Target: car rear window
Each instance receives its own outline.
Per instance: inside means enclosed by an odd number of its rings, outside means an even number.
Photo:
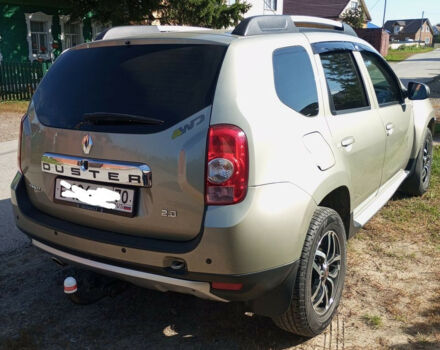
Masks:
[[[133,45],[111,46],[69,50],[60,56],[42,81],[33,98],[36,112],[41,123],[47,126],[59,128],[98,131],[141,133],[156,132],[167,128],[181,121],[212,104],[213,97],[218,75],[227,46],[198,44],[155,44],[153,45]],[[163,125],[93,125],[89,122],[84,122],[84,114],[104,113],[136,115],[163,120]]]

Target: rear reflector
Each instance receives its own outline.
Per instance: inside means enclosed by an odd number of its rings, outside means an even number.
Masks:
[[[248,147],[246,135],[241,129],[234,125],[220,124],[211,126],[209,130],[206,178],[206,204],[211,205],[225,205],[238,203],[244,199],[247,191],[249,166],[248,155]]]
[[[242,283],[232,283],[216,282],[212,282],[211,287],[212,285],[212,289],[237,291],[242,289],[243,285]]]

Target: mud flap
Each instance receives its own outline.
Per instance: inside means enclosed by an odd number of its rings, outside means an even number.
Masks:
[[[258,298],[253,300],[249,303],[253,312],[259,315],[270,317],[274,317],[278,316],[282,314],[289,308],[291,301],[298,268],[299,266],[299,260],[293,264],[289,273],[285,280],[277,287]]]

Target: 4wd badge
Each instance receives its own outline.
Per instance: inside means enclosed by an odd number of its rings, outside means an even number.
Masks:
[[[199,125],[203,122],[205,118],[203,114],[191,120],[189,123],[185,124],[181,127],[175,130],[174,131],[171,138],[174,139],[182,135],[193,128],[195,126]]]

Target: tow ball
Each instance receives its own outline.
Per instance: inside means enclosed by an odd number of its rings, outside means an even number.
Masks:
[[[64,292],[73,303],[80,305],[87,305],[92,304],[108,296],[114,297],[123,292],[127,287],[127,283],[119,280],[111,279],[107,277],[91,273],[92,272],[85,272],[80,275],[78,283],[76,278],[70,276],[64,279]]]

